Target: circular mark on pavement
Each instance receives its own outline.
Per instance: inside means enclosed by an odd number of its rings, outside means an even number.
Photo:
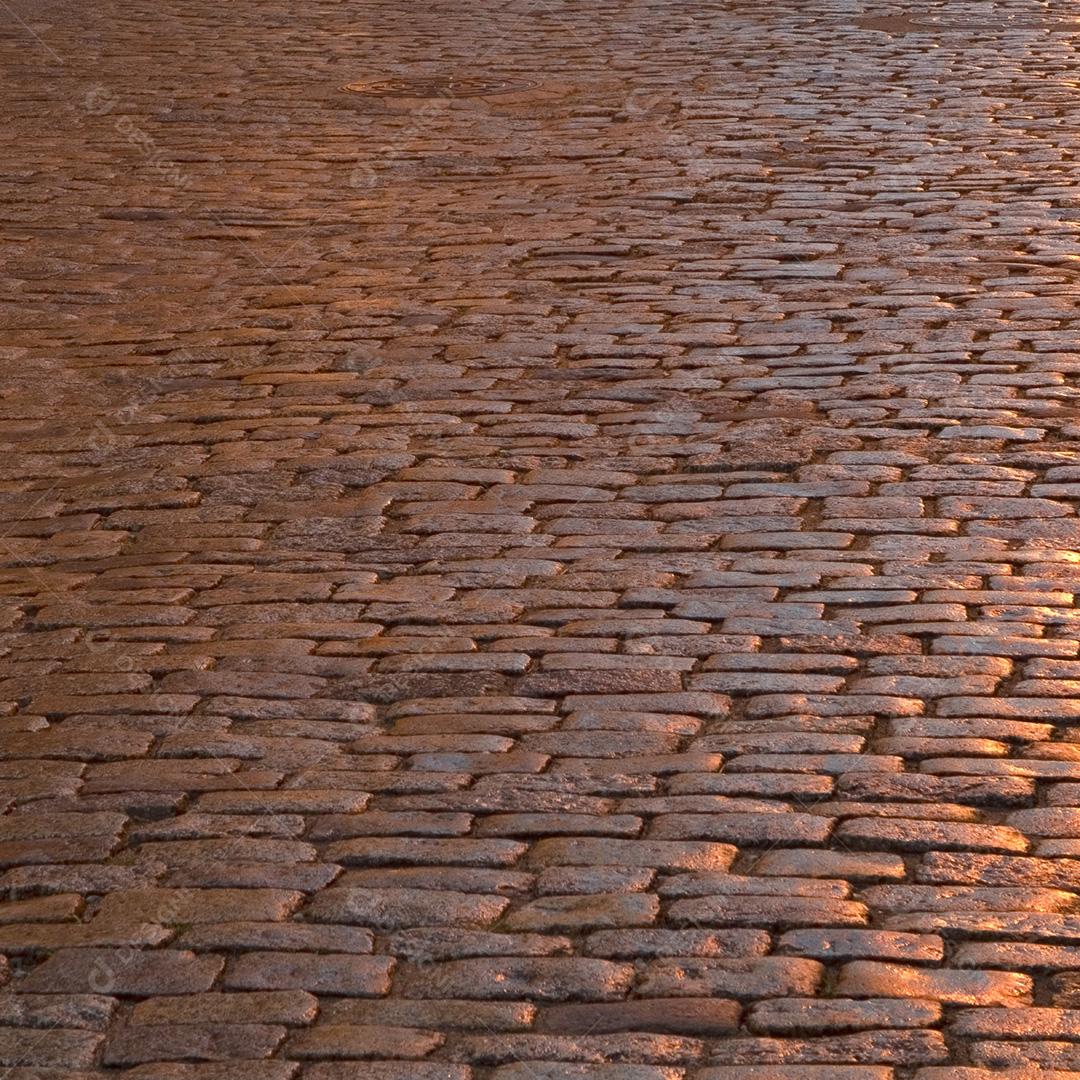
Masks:
[[[345,86],[345,90],[369,96],[417,98],[463,98],[518,93],[531,89],[537,85],[536,81],[477,76],[447,76],[401,77],[350,83]]]

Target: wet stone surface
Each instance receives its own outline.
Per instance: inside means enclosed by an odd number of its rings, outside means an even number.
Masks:
[[[1066,0],[852,4],[832,0],[402,4],[98,0],[62,8],[0,3],[0,240],[0,1071],[10,1080],[947,1080],[1080,1076],[1080,476],[1077,17]]]
[[[428,77],[377,79],[369,82],[359,81],[347,84],[345,89],[352,92],[379,97],[422,98],[448,98],[479,97],[518,93],[531,89],[536,83],[523,80],[488,78],[476,75],[446,75]]]

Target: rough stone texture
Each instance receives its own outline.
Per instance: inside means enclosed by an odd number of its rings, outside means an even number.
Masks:
[[[1076,316],[1080,18],[1067,0],[730,3],[726,0],[292,4],[277,0],[43,3],[0,2],[0,251],[0,1066],[12,1080],[975,1080],[1080,1075],[1080,518],[1080,325]]]

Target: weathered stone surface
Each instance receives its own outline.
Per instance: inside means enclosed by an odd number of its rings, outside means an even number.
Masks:
[[[1080,589],[1080,472],[1076,295],[1077,17],[1065,2],[676,4],[458,2],[418,19],[414,4],[284,4],[125,4],[14,4],[0,36],[3,245],[0,356],[0,1063],[15,1080],[405,1080],[1075,1080],[1080,1074]]]
[[[369,1062],[360,1065],[346,1062],[330,1062],[305,1065],[304,1075],[319,1080],[357,1080],[361,1077],[373,1080],[472,1080],[473,1072],[466,1066],[442,1063],[412,1061],[404,1062],[383,1061]]]
[[[790,996],[797,997],[814,997],[824,976],[824,967],[819,963],[808,959],[768,957],[760,959],[719,960],[715,959],[657,960],[646,964],[638,990],[643,996],[654,997],[688,996],[727,996],[743,999]]]
[[[35,1068],[64,1070],[58,1076],[71,1076],[70,1070],[89,1069],[94,1065],[97,1051],[104,1038],[101,1034],[87,1031],[50,1028],[47,1033],[0,1026],[0,1064],[9,1067]]]
[[[634,930],[601,931],[588,935],[584,948],[588,955],[613,959],[628,959],[652,957],[688,957],[692,956],[726,958],[766,955],[770,948],[771,939],[769,934],[761,930],[739,929],[712,930],[696,929],[675,930],[657,929],[632,929]]]
[[[915,963],[938,963],[944,958],[944,941],[936,935],[924,934],[911,934],[874,930],[850,929],[805,929],[788,931],[778,939],[777,952],[810,957],[824,961],[833,960],[840,961],[862,959],[893,960]]]
[[[379,889],[331,888],[321,893],[307,909],[308,916],[321,922],[358,924],[374,929],[389,930],[421,925],[483,926],[491,923],[505,911],[510,901],[502,897],[417,889]]]
[[[930,1027],[940,1022],[942,1012],[940,1004],[930,1001],[883,999],[862,1000],[837,998],[827,1000],[790,998],[781,998],[754,1005],[749,1014],[747,1023],[750,1030],[756,1033],[771,1035],[812,1035],[850,1032],[863,1030]]]
[[[629,1059],[658,1064],[691,1064],[701,1060],[704,1053],[703,1041],[678,1036],[643,1033],[616,1033],[567,1037],[558,1035],[532,1034],[489,1036],[462,1036],[450,1052],[455,1058],[484,1066],[532,1060],[554,1060],[600,1064]]]
[[[580,838],[540,840],[532,849],[531,859],[538,866],[586,866],[596,863],[611,862],[624,865],[643,866],[672,871],[727,869],[737,853],[737,848],[727,844],[686,841],[647,840],[635,841]]]
[[[197,1023],[182,1025],[168,1023],[115,1028],[110,1034],[103,1049],[103,1063],[112,1066],[132,1065],[151,1061],[177,1059],[217,1061],[269,1057],[281,1043],[286,1034],[286,1028],[275,1025],[247,1023],[237,1024],[215,1023]]]
[[[435,1029],[442,1032],[459,1030],[487,1032],[528,1030],[537,1016],[537,1005],[525,1002],[481,1002],[473,1000],[443,999],[429,1001],[391,997],[382,999],[345,999],[325,1003],[320,1017],[327,1023]]]
[[[269,1024],[303,1025],[312,1022],[318,1013],[318,999],[304,991],[272,991],[260,993],[235,992],[224,994],[182,995],[149,998],[138,1003],[131,1012],[131,1023],[147,1025],[213,1023],[244,1024],[258,1023]]]
[[[934,970],[868,961],[854,961],[842,967],[837,985],[837,992],[859,998],[875,996],[909,998],[924,998],[950,1004],[992,1005],[1019,1007],[1030,1004],[1032,988],[1031,978],[1018,973],[950,970]]]
[[[744,1076],[748,1080],[891,1080],[894,1071],[888,1066],[832,1065],[742,1065],[713,1067],[699,1072],[700,1080],[741,1080]],[[916,1075],[922,1075],[923,1070]]]
[[[297,989],[318,993],[368,997],[388,993],[394,962],[393,958],[360,956],[349,954],[314,954],[295,952],[251,952],[230,960],[222,984],[232,989],[255,990],[278,990]]]
[[[732,1039],[725,1043],[721,1051],[725,1063],[784,1065],[790,1067],[796,1064],[839,1065],[866,1064],[883,1064],[908,1067],[945,1062],[948,1058],[947,1046],[940,1032],[935,1030],[913,1030],[861,1032],[856,1034],[822,1036],[814,1038],[776,1038],[768,1037]]]
[[[596,894],[585,896],[546,896],[533,901],[513,911],[504,921],[505,928],[512,931],[539,932],[576,932],[624,927],[650,926],[657,920],[660,910],[660,900],[655,895],[631,894]]]
[[[570,938],[557,935],[510,933],[442,927],[419,927],[387,935],[386,941],[389,951],[398,958],[424,963],[473,957],[510,956],[565,956],[575,952]]]
[[[0,1025],[50,1030],[56,1028],[104,1031],[117,1008],[117,999],[103,995],[87,994],[41,994],[2,993],[0,997]]]
[[[633,981],[633,969],[628,965],[603,960],[574,958],[510,959],[492,960],[464,960],[422,967],[403,965],[397,980],[397,989],[406,996],[429,999],[446,997],[473,998],[478,1000],[603,1001],[622,998]]]
[[[339,1059],[359,1060],[380,1059],[417,1059],[425,1057],[442,1045],[445,1037],[437,1032],[419,1029],[376,1026],[319,1024],[316,1028],[299,1034],[290,1039],[287,1049],[289,1056],[302,1060]]]
[[[224,967],[224,958],[211,955],[198,955],[187,950],[87,949],[61,949],[31,971],[19,984],[19,991],[37,993],[88,993],[115,996],[140,996],[182,993],[200,993],[209,990]]]
[[[321,925],[292,922],[280,923],[236,922],[232,923],[203,924],[180,930],[176,944],[201,952],[219,950],[229,952],[253,950],[367,954],[373,951],[374,938],[371,929],[339,925]]]
[[[629,1031],[637,1031],[691,1035],[698,1037],[716,1037],[737,1031],[742,1010],[737,1002],[719,999],[696,999],[679,997],[670,999],[655,999],[607,1004],[554,1006],[546,1008],[538,1015],[536,1031],[575,1035],[582,1035]]]

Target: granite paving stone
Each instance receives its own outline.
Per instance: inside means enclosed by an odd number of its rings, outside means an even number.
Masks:
[[[1067,0],[831,0],[401,4],[95,0],[69,5],[0,2],[0,809],[0,1063],[8,1080],[1069,1080],[1080,1077],[1080,455],[1077,211],[1080,17]]]

